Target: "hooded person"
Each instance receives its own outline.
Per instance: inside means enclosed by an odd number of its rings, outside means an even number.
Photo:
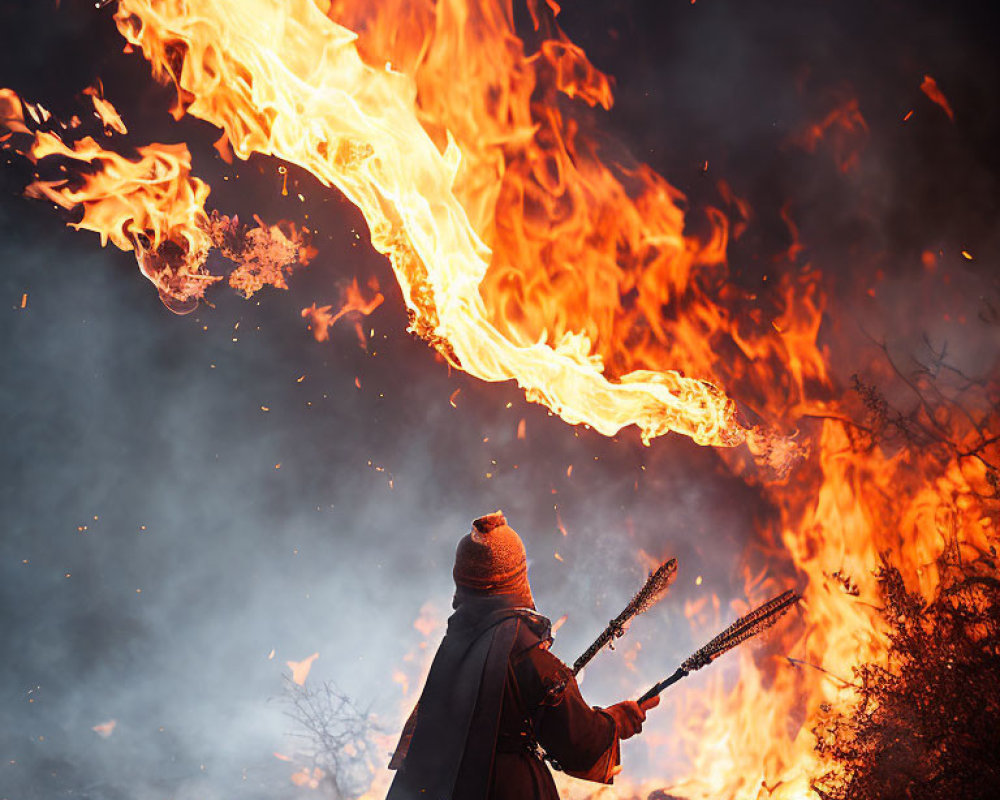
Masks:
[[[472,531],[458,542],[453,575],[456,586],[451,617],[421,695],[406,724],[389,767],[397,771],[386,800],[558,800],[559,795],[546,761],[578,778],[609,785],[619,770],[620,741],[639,733],[647,710],[657,704],[658,697],[641,707],[629,700],[604,709],[589,706],[583,699],[571,669],[549,652],[552,639],[549,620],[536,613],[528,579],[526,552],[521,540],[500,511],[474,520]]]

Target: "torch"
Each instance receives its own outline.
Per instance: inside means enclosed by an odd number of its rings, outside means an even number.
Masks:
[[[667,688],[692,672],[707,665],[729,650],[761,633],[775,624],[801,598],[793,590],[789,590],[766,602],[743,616],[683,662],[681,666],[670,676],[651,687],[637,702],[641,706]]]
[[[651,573],[643,586],[615,619],[611,620],[605,629],[574,663],[573,668],[574,675],[578,674],[584,667],[604,646],[609,644],[613,647],[613,640],[624,635],[626,625],[635,616],[647,610],[663,596],[676,574],[677,566],[677,558],[670,558]]]

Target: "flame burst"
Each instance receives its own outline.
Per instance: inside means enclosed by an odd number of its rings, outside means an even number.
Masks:
[[[204,294],[207,285],[220,279],[203,270],[212,243],[206,231],[208,219],[203,206],[211,189],[203,181],[190,175],[190,155],[186,146],[159,144],[139,148],[139,160],[133,161],[105,149],[89,136],[67,146],[56,134],[40,131],[27,154],[35,161],[50,156],[60,156],[94,166],[95,172],[85,176],[81,185],[75,187],[69,179],[33,182],[26,191],[27,196],[44,197],[67,209],[83,208],[83,217],[74,227],[100,233],[102,245],[110,241],[122,250],[135,251],[142,272],[157,288],[163,301],[174,311],[191,310]]]
[[[502,112],[484,119],[495,121],[495,139],[470,117],[465,128],[432,118],[435,103],[417,103],[421,82],[388,66],[373,67],[359,55],[356,34],[326,17],[343,9],[310,0],[253,3],[213,0],[193,10],[187,3],[128,0],[121,3],[115,16],[122,34],[151,61],[155,76],[174,82],[179,92],[176,114],[187,113],[222,127],[235,155],[245,160],[253,153],[274,156],[303,167],[350,198],[366,216],[373,246],[389,257],[411,316],[411,329],[430,342],[455,365],[486,381],[518,380],[530,399],[544,403],[570,423],[586,423],[608,436],[634,423],[646,440],[676,430],[703,444],[732,446],[747,438],[732,400],[709,381],[623,362],[613,380],[605,374],[605,356],[594,348],[599,332],[579,323],[603,297],[588,298],[578,317],[537,324],[551,308],[539,306],[532,321],[517,318],[532,310],[526,303],[515,312],[503,298],[488,309],[483,297],[496,283],[513,284],[507,297],[520,292],[557,307],[569,307],[557,295],[547,302],[544,284],[533,288],[512,276],[531,273],[533,251],[547,246],[538,241],[516,254],[494,211],[512,184],[503,180],[504,150],[531,139],[530,82],[518,90],[523,121]],[[681,285],[695,264],[708,260],[705,251],[683,237],[678,194],[640,170],[632,179],[651,185],[635,202],[616,181],[617,194],[596,205],[633,220],[632,243],[610,236],[596,266],[574,264],[572,250],[553,249],[552,263],[567,284],[605,287],[603,293],[620,291],[616,280],[575,280],[575,269],[618,270],[609,254],[626,245],[637,250],[635,281],[650,278],[640,267],[660,258],[671,276],[667,289]],[[565,94],[610,102],[607,93],[594,90],[586,78],[599,74],[566,42],[547,47],[547,64],[558,66],[556,84]],[[560,181],[558,163],[536,164],[529,188],[538,180]],[[643,211],[659,197],[660,232],[642,230],[638,220],[656,216]],[[560,231],[546,218],[547,237],[561,241],[578,238],[572,227]],[[512,25],[508,7],[494,23],[490,36],[502,36]],[[584,174],[574,179],[574,193],[595,185],[601,176]],[[718,260],[724,251],[721,233],[707,250]],[[492,142],[484,154],[461,142]],[[587,195],[561,201],[586,204]]]
[[[64,176],[54,180],[36,179],[25,188],[26,196],[46,199],[78,216],[72,227],[98,233],[104,247],[109,241],[123,251],[134,251],[141,271],[156,287],[164,304],[177,314],[193,312],[209,287],[223,278],[210,273],[205,264],[212,249],[236,264],[229,276],[228,284],[248,298],[265,285],[287,289],[285,278],[296,266],[307,264],[315,252],[309,244],[309,230],[285,221],[269,226],[255,216],[256,227],[241,226],[238,218],[204,211],[210,188],[205,182],[191,174],[191,157],[186,145],[154,143],[137,149],[137,157],[131,159],[104,147],[89,135],[68,144],[55,130],[34,130],[26,124],[25,110],[33,124],[67,129],[81,126],[76,116],[68,126],[53,117],[43,106],[23,102],[12,90],[0,88],[0,124],[9,131],[0,140],[34,163],[57,160]],[[126,134],[128,130],[114,106],[104,98],[100,82],[84,90],[107,134]]]

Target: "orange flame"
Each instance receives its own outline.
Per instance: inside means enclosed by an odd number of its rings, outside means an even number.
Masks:
[[[82,216],[72,227],[98,232],[103,246],[109,241],[124,251],[134,251],[142,273],[156,286],[165,305],[176,313],[192,312],[209,287],[222,278],[208,273],[204,265],[212,247],[237,265],[229,275],[229,285],[249,297],[265,285],[287,289],[285,277],[296,266],[306,264],[316,252],[308,243],[309,231],[286,222],[268,226],[255,216],[256,227],[242,229],[238,219],[205,212],[204,206],[210,190],[202,180],[191,175],[191,157],[185,144],[153,144],[138,148],[138,159],[130,159],[107,149],[88,136],[68,144],[53,131],[33,131],[25,125],[24,110],[37,125],[52,119],[40,106],[23,103],[12,90],[0,89],[0,121],[11,134],[29,134],[31,141],[21,153],[35,163],[51,157],[67,160],[75,167],[72,171],[61,165],[68,177],[55,180],[36,180],[26,187],[26,196],[44,198]],[[128,132],[117,111],[104,97],[100,82],[85,90],[108,134]]]
[[[571,423],[586,423],[609,436],[631,423],[639,427],[645,441],[674,429],[703,444],[734,445],[747,437],[735,417],[735,404],[711,383],[670,370],[654,370],[631,363],[605,373],[605,356],[594,350],[596,332],[571,319],[542,329],[488,312],[481,291],[493,285],[489,270],[505,282],[503,261],[491,253],[486,220],[503,187],[496,179],[503,150],[531,137],[530,117],[515,125],[497,116],[497,137],[487,160],[494,165],[493,177],[470,172],[481,164],[461,144],[461,128],[437,126],[438,144],[421,123],[428,117],[414,102],[419,83],[392,68],[369,66],[358,54],[355,34],[330,20],[313,0],[248,4],[234,0],[212,0],[191,16],[185,3],[124,0],[115,14],[120,30],[131,44],[140,46],[158,78],[171,80],[178,88],[177,109],[222,127],[236,156],[245,159],[255,152],[297,163],[353,200],[366,216],[375,248],[390,258],[411,316],[411,329],[427,339],[455,365],[486,381],[517,380],[531,399],[543,402]],[[622,178],[651,188],[632,203],[621,183],[612,201],[599,204],[603,211],[634,220],[635,281],[649,279],[645,265],[660,260],[670,275],[667,288],[680,286],[697,263],[722,260],[725,236],[720,223],[704,248],[683,237],[679,194],[641,166]],[[556,89],[595,102],[609,99],[603,83],[578,50],[561,41],[546,48],[539,70],[553,69]],[[543,163],[525,164],[538,180],[560,181]],[[582,191],[593,182],[614,180],[609,175],[581,175],[574,184]],[[484,188],[479,204],[461,204],[475,183]],[[646,230],[639,221],[660,215],[660,232]],[[572,228],[558,231],[558,241],[570,243],[579,238]],[[564,260],[557,264],[567,286],[591,283],[571,280]],[[602,254],[594,268],[615,270],[614,260]],[[495,21],[499,32],[510,29],[510,16]],[[583,208],[590,198],[586,193],[571,199]],[[604,246],[611,253],[621,244],[612,237]],[[489,142],[488,131],[478,130],[474,139]],[[526,103],[531,85],[517,89]],[[572,140],[563,136],[563,148],[573,148]],[[569,259],[578,243],[558,258]],[[394,30],[406,29],[394,18]]]
[[[310,307],[302,309],[301,314],[307,321],[316,341],[323,342],[329,340],[329,329],[340,319],[348,313],[358,313],[364,316],[368,316],[383,303],[384,297],[378,289],[378,283],[374,279],[369,282],[369,287],[374,293],[370,300],[365,300],[355,277],[345,290],[342,307],[335,313],[331,313],[332,305],[317,307],[314,302]]]
[[[112,104],[104,98],[102,82],[98,81],[95,85],[84,89],[83,94],[91,97],[95,113],[102,122],[106,130],[122,134],[127,134],[127,129],[119,114]]]
[[[39,131],[27,155],[35,161],[55,155],[94,166],[94,172],[83,177],[81,185],[75,187],[69,179],[33,182],[25,191],[28,196],[45,198],[67,209],[83,208],[83,217],[72,227],[98,232],[103,245],[110,241],[122,250],[135,250],[142,271],[157,287],[165,303],[174,310],[183,310],[197,304],[208,286],[220,279],[207,273],[203,268],[211,243],[205,230],[208,220],[203,206],[210,190],[207,184],[190,174],[190,154],[184,144],[155,144],[138,148],[139,160],[133,161],[101,147],[92,137],[86,137],[68,146],[52,132]]]
[[[32,138],[26,149],[19,151],[35,163],[55,155],[79,166],[77,177],[54,180],[36,180],[25,189],[27,196],[45,198],[66,209],[82,210],[82,218],[72,226],[99,233],[103,247],[109,240],[123,251],[135,250],[141,270],[157,287],[165,303],[175,311],[192,310],[210,284],[220,279],[202,269],[211,244],[207,230],[208,218],[203,207],[210,190],[206,183],[190,175],[190,155],[185,145],[152,144],[138,149],[138,160],[130,160],[99,145],[91,136],[68,145],[54,132],[41,130],[34,132],[25,124],[25,110],[37,126],[49,121],[52,116],[41,106],[23,103],[12,90],[0,88],[0,123],[13,134],[26,134]],[[116,110],[104,97],[100,82],[83,92],[91,98],[96,113],[108,131],[127,132]]]
[[[302,788],[318,789],[325,775],[324,771],[315,766],[312,770],[304,767],[289,776],[291,781],[295,786]]]
[[[21,101],[15,92],[9,89],[0,87],[0,125],[12,132],[19,133],[30,133],[29,129],[24,125],[24,114]]]
[[[286,664],[292,671],[291,680],[298,685],[304,685],[312,666],[313,662],[319,657],[319,653],[315,653],[301,661],[287,661]]]
[[[943,109],[949,118],[953,123],[955,118],[953,110],[947,98],[938,86],[934,78],[929,75],[925,74],[920,87],[922,92],[933,102]]]

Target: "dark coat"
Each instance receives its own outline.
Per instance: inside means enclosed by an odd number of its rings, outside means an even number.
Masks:
[[[435,657],[423,693],[406,727],[390,767],[398,770],[386,800],[559,800],[555,785],[538,746],[563,769],[579,778],[610,784],[612,770],[619,762],[617,729],[611,716],[584,703],[571,670],[547,650],[551,641],[548,620],[527,609],[513,608],[503,596],[488,596],[461,603],[449,620],[448,631]]]

